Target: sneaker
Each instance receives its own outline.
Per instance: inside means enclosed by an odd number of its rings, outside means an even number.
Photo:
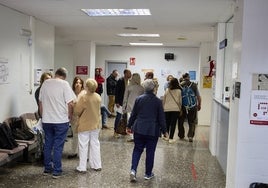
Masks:
[[[169,141],[169,138],[167,137],[163,137],[163,140],[168,141]]]
[[[76,169],[75,168],[75,172],[82,174],[86,174],[87,172],[88,171],[83,171]]]
[[[145,180],[149,180],[153,178],[154,176],[154,174],[152,172],[151,175],[149,175],[145,174],[144,177]]]
[[[170,139],[168,142],[171,144],[175,143],[177,141],[174,139]]]
[[[114,134],[114,138],[119,138],[120,137],[118,133],[115,132]]]
[[[191,137],[189,137],[189,142],[193,142],[193,138]]]
[[[133,183],[137,181],[136,177],[136,173],[135,170],[131,170],[130,175],[130,182],[134,182]]]
[[[128,139],[127,142],[134,142],[134,139],[132,138],[130,139]]]
[[[47,176],[51,174],[51,171],[44,171],[43,174],[45,176]]]
[[[61,177],[62,174],[60,173],[58,174],[53,174],[52,177],[53,179],[57,179]]]
[[[102,129],[108,129],[110,128],[106,125],[102,125]]]
[[[102,168],[96,168],[98,169],[93,168],[91,169],[97,172],[102,170]]]

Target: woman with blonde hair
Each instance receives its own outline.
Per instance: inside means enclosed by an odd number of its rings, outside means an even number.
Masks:
[[[89,167],[97,171],[101,170],[102,167],[101,162],[100,145],[99,138],[99,134],[101,126],[101,114],[100,110],[101,106],[101,99],[100,95],[95,92],[98,85],[95,79],[88,78],[85,83],[86,90],[86,94],[79,97],[78,101],[75,105],[74,112],[78,117],[77,132],[78,130],[79,154],[79,166],[75,169],[79,172],[84,173],[87,171],[87,159],[89,159]]]

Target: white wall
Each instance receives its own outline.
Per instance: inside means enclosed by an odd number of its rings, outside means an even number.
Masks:
[[[55,69],[62,67],[63,67],[67,68],[68,72],[67,78],[66,79],[71,85],[74,77],[74,66],[73,49],[73,45],[55,45]]]
[[[241,82],[241,94],[240,99],[235,97],[235,100],[231,101],[230,108],[229,137],[227,168],[227,187],[232,188],[249,187],[249,184],[253,182],[263,182],[268,183],[268,141],[267,137],[268,131],[268,126],[249,125],[250,119],[250,107],[252,84],[252,73],[268,73],[268,68],[267,64],[268,60],[268,45],[268,40],[267,36],[268,30],[267,20],[268,16],[268,0],[238,0],[238,6],[235,13],[234,32],[234,56],[233,63],[238,63],[238,72],[237,76],[232,82],[239,81]]]
[[[33,75],[33,68],[37,65],[41,68],[48,66],[53,68],[54,60],[54,27],[32,18],[0,5],[0,61],[7,61],[8,75],[7,83],[0,82],[0,122],[11,116],[18,116],[26,112],[36,112],[37,106],[34,98]],[[29,37],[20,35],[21,28],[25,29],[32,30],[33,43],[32,46],[27,44]]]
[[[96,47],[96,66],[105,68],[105,61],[124,61],[129,62],[130,57],[136,57],[136,64],[133,66],[128,63],[128,67],[133,73],[135,72],[139,73],[144,80],[144,74],[141,69],[153,69],[155,77],[159,80],[159,85],[158,96],[163,96],[164,92],[164,84],[166,81],[166,75],[171,74],[178,78],[181,74],[190,71],[196,71],[197,75],[196,76],[198,80],[199,76],[199,48],[175,48],[153,47]],[[175,57],[175,60],[166,61],[164,58],[164,53],[174,53]],[[163,71],[165,72],[163,75]],[[120,73],[121,75],[124,73]]]
[[[135,72],[139,73],[144,80],[144,73],[141,69],[153,69],[156,78],[158,78],[159,84],[158,96],[161,96],[165,93],[163,88],[166,81],[166,75],[171,74],[179,78],[184,73],[190,71],[196,71],[196,82],[198,82],[203,101],[202,105],[202,109],[199,113],[199,125],[210,125],[211,106],[212,96],[212,89],[202,89],[202,83],[200,79],[200,70],[208,66],[207,61],[207,57],[212,54],[210,53],[212,47],[210,43],[205,43],[199,48],[178,48],[156,47],[118,47],[98,46],[96,47],[95,66],[103,68],[103,73],[105,74],[105,64],[107,61],[128,62],[128,67],[133,73]],[[88,65],[88,61],[83,64],[76,62],[74,57],[77,49],[76,44],[72,47],[68,45],[56,45],[55,63],[55,67],[65,66],[69,70],[70,74],[68,78],[69,83],[72,84],[72,78],[76,76],[74,70],[76,65]],[[176,59],[168,61],[164,59],[164,53],[174,53]],[[129,62],[131,56],[137,59],[135,65],[130,65]],[[104,104],[107,104],[107,97],[104,91],[103,98]],[[87,51],[88,53],[84,55],[89,56],[89,46]],[[70,75],[72,71],[74,75]],[[104,75],[105,77],[110,76],[109,75]]]

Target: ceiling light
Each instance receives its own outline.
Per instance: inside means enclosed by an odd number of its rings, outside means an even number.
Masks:
[[[160,35],[158,34],[143,34],[129,33],[120,33],[122,34],[117,34],[118,36],[125,37],[160,37]]]
[[[84,12],[89,16],[130,16],[151,15],[150,10],[148,9],[82,9],[80,10]]]
[[[130,45],[135,46],[161,46],[164,44],[162,43],[129,43]]]
[[[187,40],[187,38],[185,37],[178,37],[177,40]]]

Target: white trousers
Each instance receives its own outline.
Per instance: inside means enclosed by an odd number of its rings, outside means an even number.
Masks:
[[[79,165],[77,168],[77,170],[82,171],[86,171],[87,169],[87,159],[89,159],[89,167],[95,169],[97,169],[102,168],[101,161],[100,148],[99,135],[100,129],[96,129],[98,130],[88,131],[78,133],[79,151]]]

